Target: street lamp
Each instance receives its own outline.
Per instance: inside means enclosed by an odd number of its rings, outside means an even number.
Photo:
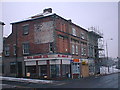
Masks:
[[[108,59],[108,48],[107,41],[110,40],[114,40],[111,38],[109,39],[107,39],[106,42],[106,49],[107,61]],[[108,73],[109,71],[109,65],[108,67]]]

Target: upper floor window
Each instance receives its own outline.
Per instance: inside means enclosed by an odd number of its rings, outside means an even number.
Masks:
[[[72,33],[75,37],[76,36],[76,32],[75,28],[72,28]]]
[[[78,45],[76,45],[76,54],[78,54]]]
[[[82,31],[81,34],[81,39],[85,39],[85,35]]]
[[[10,54],[10,47],[9,46],[5,46],[5,56],[9,56]]]
[[[13,47],[13,54],[16,55],[16,44],[14,44]]]
[[[27,24],[25,25],[23,25],[23,34],[26,35],[29,33],[29,25]]]
[[[86,53],[86,47],[81,47],[81,54],[82,56],[86,56],[87,51]]]
[[[75,47],[73,43],[72,46],[72,54],[75,54]]]
[[[27,42],[22,44],[23,50],[23,54],[29,54],[29,43]]]
[[[53,43],[51,43],[50,42],[49,47],[50,52],[53,52]]]

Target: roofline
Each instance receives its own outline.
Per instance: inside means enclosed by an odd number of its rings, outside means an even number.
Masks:
[[[94,34],[100,38],[104,38],[102,36],[93,31],[87,31],[90,33]]]
[[[76,23],[71,22],[60,16],[56,14],[55,15],[63,19],[69,23],[74,25],[88,32],[88,30],[87,30],[82,27],[79,27],[81,26],[74,24]]]
[[[31,19],[25,20],[20,21],[11,23],[9,24],[15,24],[23,22],[30,21],[43,18],[55,15],[63,19],[69,23],[74,25],[88,32],[89,31],[85,29],[71,22],[70,22],[64,18],[60,16],[55,13],[52,14],[47,16],[39,17]]]
[[[16,22],[10,23],[11,24],[15,24],[23,22],[30,21],[43,18],[55,15],[55,13],[54,13],[51,15],[40,17],[29,19]]]

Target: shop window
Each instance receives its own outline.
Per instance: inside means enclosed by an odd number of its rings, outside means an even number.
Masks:
[[[47,75],[47,65],[41,65],[40,67],[41,73],[42,78],[43,77]]]
[[[9,46],[5,46],[5,56],[9,56],[10,54],[10,47]]]
[[[62,73],[64,77],[67,77],[67,74],[70,74],[70,65],[66,64],[63,64],[62,67]]]
[[[76,32],[75,28],[72,28],[72,33],[75,37],[76,36]]]
[[[60,72],[59,68],[60,70],[60,65],[51,65],[51,71],[50,69],[51,73],[51,77],[54,78],[55,77],[59,77],[59,70]]]
[[[16,73],[16,63],[15,62],[11,62],[10,65],[10,73]]]
[[[73,71],[71,72],[76,73],[80,73],[80,68],[79,63],[73,63],[72,68]]]
[[[29,34],[29,25],[27,24],[23,26],[23,34],[25,35]]]
[[[23,50],[23,54],[29,54],[29,43],[27,42],[22,44]]]

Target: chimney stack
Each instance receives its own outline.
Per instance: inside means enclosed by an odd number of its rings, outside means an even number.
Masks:
[[[48,12],[51,13],[52,13],[52,8],[46,8],[48,9],[44,9],[43,12],[44,13]]]

